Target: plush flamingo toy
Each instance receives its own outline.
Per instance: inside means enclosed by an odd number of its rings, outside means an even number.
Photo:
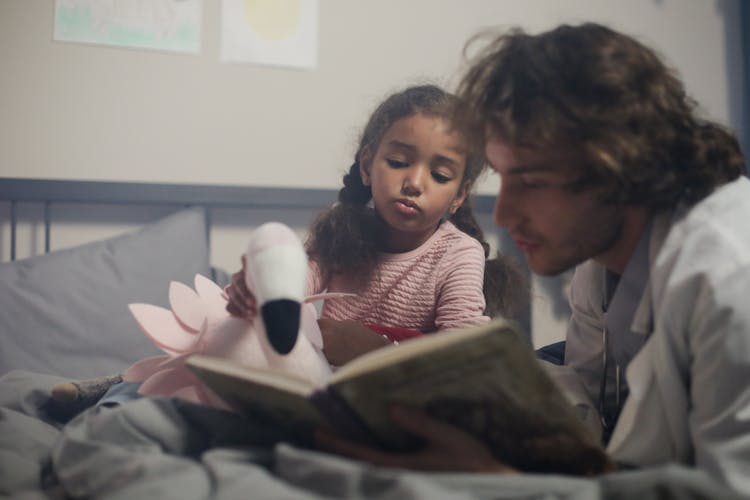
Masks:
[[[307,258],[301,243],[290,228],[280,223],[266,223],[252,233],[247,252],[246,282],[255,295],[260,313],[252,320],[230,316],[226,309],[227,297],[219,286],[204,276],[196,275],[193,288],[178,282],[172,282],[168,290],[171,310],[148,304],[130,304],[130,309],[141,329],[166,354],[139,361],[124,372],[124,381],[141,381],[140,394],[173,396],[217,407],[228,408],[226,404],[211,392],[184,364],[187,357],[195,353],[224,357],[240,363],[286,371],[320,385],[331,374],[331,369],[321,351],[323,346],[315,308],[311,302],[329,295],[304,297],[307,268]]]

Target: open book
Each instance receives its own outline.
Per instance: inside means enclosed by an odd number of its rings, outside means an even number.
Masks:
[[[335,371],[324,387],[314,387],[306,382],[283,373],[240,365],[222,359],[193,354],[186,363],[211,389],[239,411],[270,419],[274,424],[286,427],[296,438],[307,439],[316,427],[324,427],[355,440],[393,450],[410,450],[419,446],[419,440],[396,426],[388,416],[389,404],[396,403],[418,408],[435,417],[467,430],[491,448],[499,460],[525,471],[576,473],[584,474],[600,472],[608,466],[608,460],[596,437],[587,428],[535,357],[530,347],[509,322],[497,320],[481,326],[429,335],[374,351],[353,360]]]

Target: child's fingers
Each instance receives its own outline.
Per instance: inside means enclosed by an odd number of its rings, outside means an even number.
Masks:
[[[256,308],[256,300],[254,296],[245,285],[244,274],[241,270],[232,275],[231,283],[225,290],[228,302],[226,308],[229,313],[235,316],[244,317],[254,317]]]

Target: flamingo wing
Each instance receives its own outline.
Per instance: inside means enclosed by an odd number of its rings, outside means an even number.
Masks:
[[[185,329],[175,318],[171,310],[149,304],[135,303],[129,304],[129,308],[140,328],[157,346],[170,353],[178,353],[187,352],[194,349],[198,340],[198,336]]]
[[[185,329],[191,333],[198,333],[204,328],[206,321],[206,308],[201,298],[193,289],[186,285],[176,281],[171,281],[169,289],[169,303],[176,319]]]
[[[198,383],[198,380],[192,374],[187,367],[183,366],[162,370],[155,373],[146,379],[141,385],[138,390],[139,393],[145,395],[168,396],[172,396],[177,392],[185,388]]]
[[[196,274],[194,280],[195,290],[203,303],[207,314],[212,320],[219,319],[229,315],[226,310],[227,300],[221,287],[211,280],[200,274]]]
[[[145,358],[134,363],[123,372],[122,377],[125,382],[135,382],[144,380],[163,367],[164,363],[171,358],[165,355],[159,355]]]

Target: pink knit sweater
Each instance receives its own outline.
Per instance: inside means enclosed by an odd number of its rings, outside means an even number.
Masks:
[[[423,245],[409,252],[394,254],[384,252],[375,272],[375,277],[367,288],[359,291],[357,296],[325,300],[320,317],[339,320],[348,319],[363,323],[406,328],[427,332],[468,326],[486,322],[489,318],[483,315],[485,301],[482,289],[485,258],[482,247],[478,241],[459,230],[451,222],[443,222],[436,231]],[[354,291],[345,276],[335,276],[329,284],[323,283],[317,266],[312,262],[308,282],[308,294],[320,293],[325,290],[332,292],[350,292]]]

